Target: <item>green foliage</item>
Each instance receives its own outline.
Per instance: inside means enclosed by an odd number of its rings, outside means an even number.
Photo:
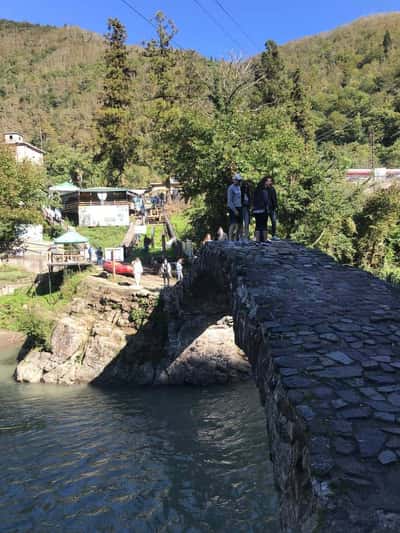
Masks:
[[[373,269],[378,269],[387,266],[391,261],[395,261],[400,265],[399,249],[400,225],[400,189],[394,186],[389,189],[379,191],[368,197],[360,213],[356,216],[357,232],[357,261],[361,266]]]
[[[78,146],[73,148],[67,145],[55,145],[45,158],[46,169],[50,183],[55,185],[65,181],[69,181],[80,185],[83,187],[91,187],[103,185],[105,181],[104,177],[106,173],[105,164],[93,163],[93,153],[81,146]]]
[[[280,53],[278,45],[272,40],[268,40],[265,44],[265,49],[261,54],[260,60],[255,65],[255,79],[258,96],[257,100],[263,105],[278,105],[284,103],[288,97],[287,78],[285,66]]]
[[[170,218],[171,223],[175,230],[176,234],[179,239],[184,239],[190,234],[191,230],[188,210],[182,212],[173,214]]]
[[[0,192],[0,251],[6,251],[9,247],[18,237],[18,225],[25,224],[37,223],[42,220],[41,211],[41,207],[45,197],[46,178],[42,170],[36,166],[28,163],[16,163],[14,155],[5,147],[0,147],[0,181],[1,185]]]
[[[51,336],[56,322],[56,318],[49,310],[37,305],[27,305],[23,312],[18,319],[18,330],[26,334],[28,337],[33,347],[47,351],[50,350],[51,344]]]
[[[31,289],[22,289],[15,291],[12,295],[0,296],[0,328],[23,332],[28,335],[33,346],[41,349],[48,350],[53,329],[60,311],[67,305],[78,292],[81,283],[91,272],[90,268],[83,272],[77,273],[65,273],[64,280],[59,289],[50,295],[37,295],[35,291]]]
[[[130,84],[133,73],[128,62],[128,51],[125,42],[127,36],[125,28],[118,19],[108,19],[108,32],[105,39],[106,45],[104,58],[105,64],[104,86],[101,101],[101,107],[98,112],[97,119],[97,125],[99,140],[99,150],[95,160],[107,162],[107,185],[112,186],[122,185],[122,176],[127,162],[134,157],[137,143],[130,130]]]
[[[386,59],[387,58],[392,48],[393,43],[392,40],[391,35],[389,30],[386,30],[384,35],[383,44],[383,48]]]

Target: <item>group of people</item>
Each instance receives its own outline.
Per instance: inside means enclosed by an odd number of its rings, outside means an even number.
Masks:
[[[268,221],[271,220],[271,234],[272,240],[280,240],[276,235],[277,212],[278,206],[277,195],[273,184],[273,180],[270,176],[266,176],[261,179],[252,193],[249,183],[244,181],[240,174],[235,174],[232,179],[232,184],[228,187],[227,194],[227,205],[229,213],[229,227],[228,236],[229,240],[249,239],[250,216],[253,214],[255,221],[255,237],[257,242],[269,242],[268,235]]]
[[[164,287],[170,286],[170,281],[172,277],[172,269],[170,264],[167,258],[164,258],[160,268],[159,272],[163,280]],[[137,256],[132,262],[132,271],[136,286],[138,289],[141,285],[141,279],[143,272],[143,266],[141,260]],[[183,259],[181,258],[176,261],[176,274],[177,282],[183,281]]]

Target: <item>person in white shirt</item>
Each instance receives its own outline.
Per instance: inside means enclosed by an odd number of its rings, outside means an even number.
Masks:
[[[240,174],[235,174],[232,179],[232,184],[228,187],[227,194],[227,205],[229,213],[229,231],[228,229],[229,240],[238,240],[241,238],[242,219],[242,197],[240,183],[241,185],[242,178]]]
[[[177,280],[178,282],[183,280],[183,261],[181,258],[177,260],[176,266],[176,270]]]
[[[171,266],[167,259],[168,258],[165,258],[162,263],[160,271],[163,281],[164,287],[170,286],[171,270]]]
[[[135,279],[136,287],[140,288],[141,277],[143,273],[143,267],[140,258],[136,258],[132,263],[134,279]]]

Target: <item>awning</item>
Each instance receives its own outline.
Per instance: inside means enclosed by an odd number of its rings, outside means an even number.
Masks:
[[[70,230],[54,240],[55,245],[56,244],[74,244],[87,243],[88,239],[77,232],[73,230]]]

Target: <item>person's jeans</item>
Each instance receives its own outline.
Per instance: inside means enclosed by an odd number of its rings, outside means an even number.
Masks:
[[[271,221],[271,233],[272,237],[274,237],[276,233],[276,223],[277,219],[276,212],[274,209],[267,214],[267,226],[268,224],[268,219],[272,220]]]
[[[242,231],[243,220],[242,217],[242,208],[237,206],[236,210],[238,214],[229,208],[229,239],[235,241],[240,239]]]
[[[250,211],[248,206],[243,206],[242,209],[243,228],[244,234],[244,238],[247,239],[249,238],[249,234],[250,216]]]

